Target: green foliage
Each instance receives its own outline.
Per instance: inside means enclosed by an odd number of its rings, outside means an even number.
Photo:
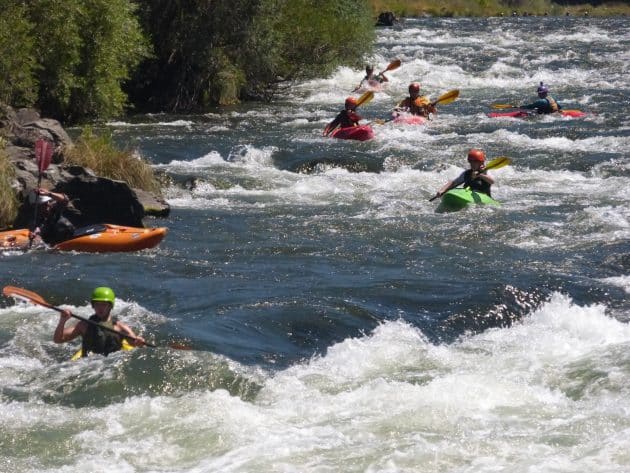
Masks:
[[[142,0],[140,4],[141,22],[153,39],[155,46],[155,57],[145,62],[130,87],[131,99],[147,110],[189,111],[205,107],[209,102],[230,103],[244,97],[261,97],[270,99],[281,84],[296,80],[329,74],[338,65],[346,63],[358,64],[364,54],[373,46],[373,21],[366,0],[192,0],[186,1]]]
[[[127,98],[121,89],[121,83],[128,78],[132,70],[148,53],[148,47],[134,14],[134,6],[128,0],[39,0],[34,2],[30,12],[32,22],[36,25],[34,29],[39,61],[41,68],[38,77],[40,86],[38,104],[45,115],[75,121],[98,117],[108,118],[122,113]]]
[[[65,158],[66,164],[72,164],[92,169],[97,175],[116,180],[125,181],[130,187],[158,193],[160,192],[160,187],[156,179],[153,169],[149,163],[132,151],[126,150],[120,150],[115,147],[109,134],[95,135],[90,127],[85,127],[73,148],[67,151]]]
[[[32,34],[33,25],[26,19],[26,8],[24,4],[13,0],[0,0],[0,102],[13,104],[18,107],[31,105],[37,97],[37,82],[35,78],[35,72],[37,64],[34,52],[34,42]]]
[[[12,186],[15,176],[15,168],[10,162],[4,150],[4,140],[0,144],[0,228],[5,228],[11,225],[18,213],[18,203],[15,192]]]
[[[268,0],[263,2],[253,24],[249,41],[249,46],[244,53],[247,60],[244,65],[250,86],[254,91],[268,95],[273,94],[278,83],[327,75],[341,64],[359,64],[364,56],[372,47],[374,36],[371,12],[366,1],[279,0]]]
[[[44,115],[68,121],[78,121],[98,117],[107,118],[122,113],[126,104],[126,95],[121,88],[139,62],[148,55],[149,47],[135,15],[135,6],[130,0],[34,0],[27,2],[12,0],[0,0],[0,101],[17,106],[37,104]]]
[[[258,4],[259,0],[183,0],[179,1],[163,0],[139,0],[140,22],[153,40],[155,56],[144,62],[128,88],[131,100],[144,110],[161,110],[176,111],[201,109],[210,102],[230,103],[237,100],[244,81],[244,75],[239,64],[239,58],[243,51],[251,22]]]
[[[624,15],[630,14],[630,4],[621,1],[579,0],[368,0],[374,15],[384,11],[392,11],[401,16],[420,16],[426,14],[438,16],[484,16],[509,15],[514,11],[519,14],[545,15],[543,14],[558,15],[570,14],[574,15],[586,12],[593,16]]]

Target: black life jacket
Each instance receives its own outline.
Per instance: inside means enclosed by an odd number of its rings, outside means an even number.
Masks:
[[[88,324],[86,332],[82,337],[82,357],[87,356],[90,352],[105,355],[105,356],[122,348],[122,337],[119,336],[109,331],[92,324]],[[117,320],[111,319],[102,323],[95,314],[88,319],[102,325],[113,329]]]
[[[479,177],[471,180],[472,172],[474,172],[470,169],[465,171],[464,178],[464,186],[469,188],[474,191],[486,194],[491,197],[491,185],[487,182]]]

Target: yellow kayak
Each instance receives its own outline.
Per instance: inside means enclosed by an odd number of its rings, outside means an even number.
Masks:
[[[135,347],[128,342],[127,339],[123,339],[121,351],[128,351],[134,349]],[[82,358],[83,354],[82,348],[78,348],[80,349],[72,356],[71,361],[75,361],[81,358]]]

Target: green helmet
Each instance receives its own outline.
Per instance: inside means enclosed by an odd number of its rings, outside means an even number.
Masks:
[[[113,307],[115,299],[115,295],[112,289],[108,287],[98,287],[93,290],[91,301],[94,302],[109,302]]]

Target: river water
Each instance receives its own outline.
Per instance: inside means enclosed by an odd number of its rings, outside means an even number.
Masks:
[[[195,116],[144,115],[108,124],[119,144],[134,147],[174,182],[165,192],[173,212],[168,219],[146,220],[148,226],[169,226],[169,234],[158,248],[133,254],[82,254],[41,252],[1,255],[2,282],[36,291],[51,302],[89,316],[88,294],[99,284],[113,287],[118,299],[113,313],[158,345],[185,341],[193,350],[147,349],[69,362],[77,344],[56,345],[51,341],[58,314],[4,298],[0,308],[0,472],[47,472],[626,472],[630,470],[630,194],[629,20],[625,19],[545,18],[407,20],[403,28],[379,30],[373,61],[378,71],[396,56],[403,61],[384,91],[360,109],[366,120],[385,117],[414,79],[432,99],[453,88],[462,91],[458,100],[442,107],[428,126],[375,125],[376,139],[365,143],[321,138],[321,131],[362,76],[362,70],[340,69],[331,77],[300,84],[274,104],[246,104]],[[514,163],[494,172],[493,196],[503,204],[441,214],[429,199],[441,185],[466,168],[465,153],[471,146],[484,148],[490,158],[509,155]],[[544,80],[564,107],[591,112],[583,120],[546,116],[528,120],[487,118],[490,104],[532,102],[539,82]]]

